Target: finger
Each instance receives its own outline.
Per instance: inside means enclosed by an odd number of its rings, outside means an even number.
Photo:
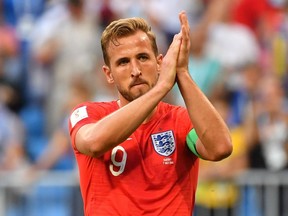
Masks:
[[[189,33],[190,29],[190,28],[187,16],[185,11],[181,11],[179,14],[179,18],[181,25],[181,27],[185,27]]]
[[[169,48],[167,54],[171,52],[174,52],[172,53],[177,52],[175,53],[179,52],[179,48],[181,43],[182,37],[182,32],[179,33],[175,35],[174,36],[172,43],[171,43]]]
[[[185,12],[186,11],[183,11],[179,13],[179,18],[181,25],[181,30],[183,33],[183,37],[190,37],[190,28],[187,16]]]
[[[190,28],[186,13],[184,12],[186,11],[183,11],[179,13],[179,17],[181,25],[181,29],[183,41],[182,40],[183,44],[182,49],[187,50],[189,49],[190,43]]]

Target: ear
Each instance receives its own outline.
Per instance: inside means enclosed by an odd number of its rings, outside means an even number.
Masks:
[[[163,55],[161,54],[160,53],[157,57],[157,71],[160,72],[161,65],[163,60]]]
[[[109,84],[113,84],[114,83],[114,79],[110,69],[107,65],[104,65],[102,68],[102,70],[104,73],[106,77],[106,79]]]

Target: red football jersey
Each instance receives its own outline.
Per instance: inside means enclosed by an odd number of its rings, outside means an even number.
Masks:
[[[138,215],[172,215],[191,216],[193,209],[198,176],[198,159],[189,149],[186,143],[186,136],[193,126],[192,125],[186,109],[182,107],[170,105],[162,102],[157,106],[157,111],[147,123],[143,124],[124,142],[115,147],[98,158],[90,157],[79,152],[76,148],[74,142],[75,135],[81,126],[86,124],[95,122],[118,109],[117,101],[112,102],[90,103],[85,103],[75,108],[70,117],[70,133],[75,154],[79,168],[80,178],[80,186],[84,204],[85,216],[129,215],[133,216]],[[125,124],[125,122],[119,122],[119,124]]]

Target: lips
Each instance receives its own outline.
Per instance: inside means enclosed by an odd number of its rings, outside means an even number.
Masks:
[[[145,84],[147,84],[147,82],[143,80],[136,80],[132,82],[129,86],[130,88],[134,86]]]

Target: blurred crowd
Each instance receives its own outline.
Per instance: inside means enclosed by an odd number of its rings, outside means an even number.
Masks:
[[[191,52],[189,69],[193,78],[221,114],[230,128],[234,146],[233,154],[228,159],[218,163],[201,162],[199,185],[196,204],[200,216],[207,210],[220,211],[231,207],[237,202],[239,192],[232,180],[246,170],[258,168],[273,171],[285,170],[288,166],[288,106],[287,102],[288,90],[288,0],[282,0],[116,0],[0,0],[0,171],[17,171],[25,169],[26,176],[30,178],[39,170],[75,170],[75,163],[69,140],[67,119],[72,107],[83,101],[92,100],[102,101],[116,99],[117,95],[113,87],[106,84],[105,78],[101,71],[102,57],[100,39],[103,28],[114,19],[135,16],[141,16],[148,20],[157,36],[157,42],[161,53],[165,53],[175,33],[179,31],[178,13],[183,9],[187,12],[191,28]],[[184,105],[177,87],[164,99],[175,104]],[[57,215],[51,212],[46,215]]]

